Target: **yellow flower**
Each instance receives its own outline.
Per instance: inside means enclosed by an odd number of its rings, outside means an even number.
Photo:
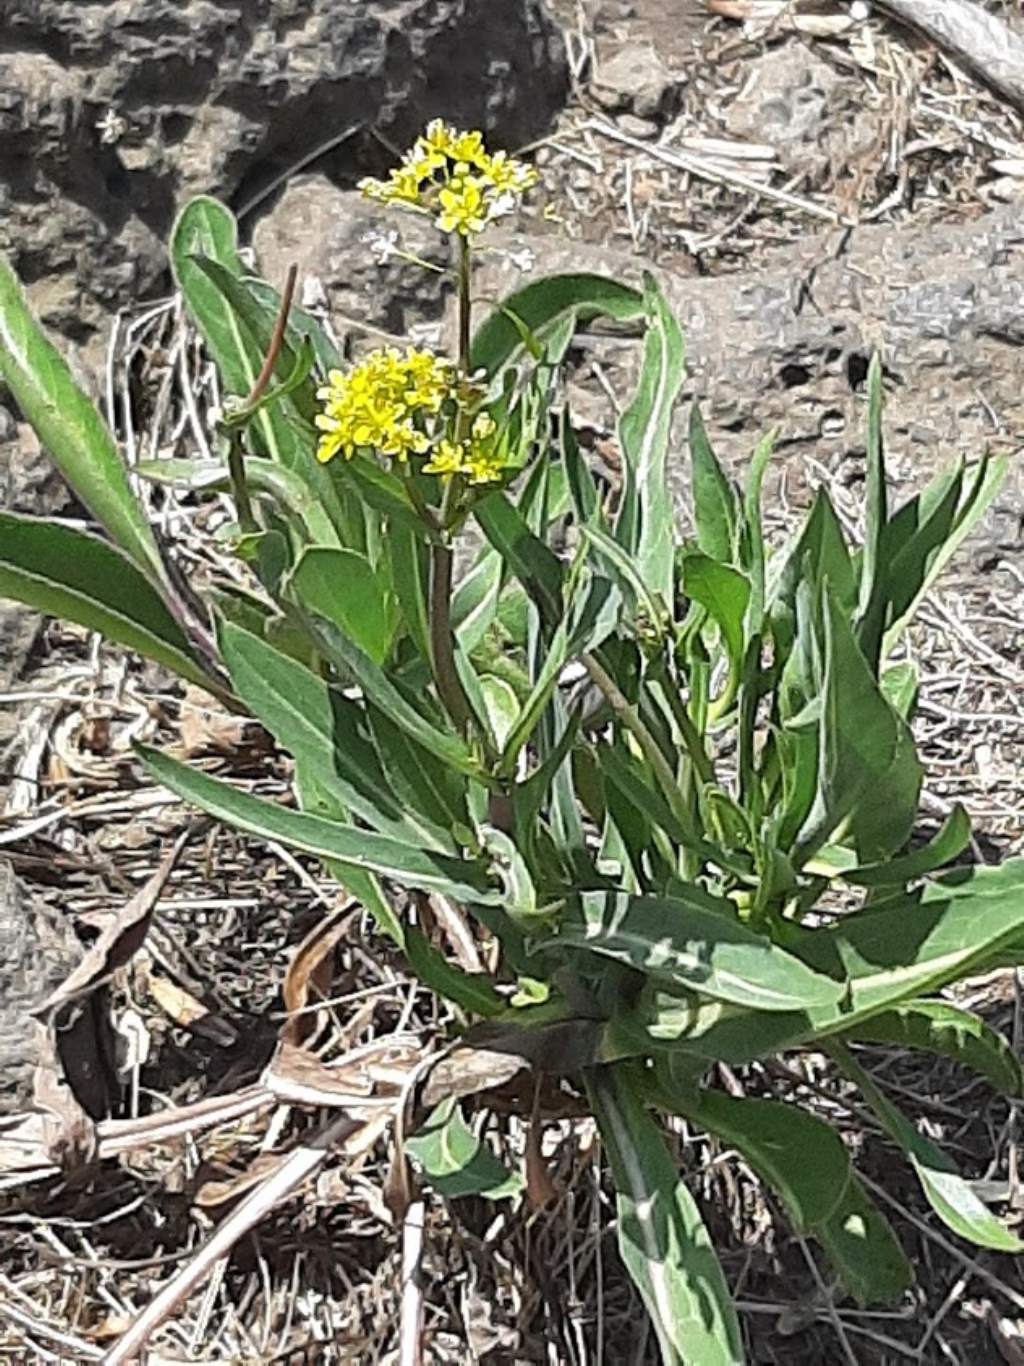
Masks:
[[[488,223],[506,214],[538,179],[535,169],[503,152],[488,154],[480,130],[461,131],[437,118],[431,122],[386,181],[368,177],[358,183],[363,195],[382,203],[433,213],[441,230],[468,236],[482,231]]]
[[[462,443],[456,443],[446,439],[442,439],[435,448],[429,461],[422,467],[425,473],[444,475],[451,475],[461,473],[465,462],[465,449]]]
[[[439,193],[440,212],[437,219],[439,227],[446,232],[457,232],[465,236],[482,231],[487,221],[487,206],[484,201],[483,189],[480,182],[468,174],[464,174],[452,180],[448,187],[442,188]]]
[[[434,434],[432,427],[445,401],[453,396],[456,376],[452,366],[429,351],[409,348],[404,355],[393,347],[373,352],[346,374],[334,369],[328,374],[328,383],[317,392],[325,410],[315,418],[321,434],[317,452],[318,459],[326,462],[340,452],[349,459],[360,449],[370,449],[404,463],[412,455],[422,455],[430,448]]]

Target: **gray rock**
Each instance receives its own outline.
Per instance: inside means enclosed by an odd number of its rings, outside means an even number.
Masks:
[[[619,49],[606,61],[599,61],[592,85],[592,92],[598,103],[611,112],[628,111],[641,118],[656,119],[672,115],[678,103],[678,81],[665,65],[655,48],[650,43],[629,43]]]
[[[30,1013],[40,1006],[60,984],[82,957],[82,948],[66,920],[40,900],[27,894],[7,861],[0,861],[0,1114],[18,1112],[31,1102],[33,1070],[39,1061]]]
[[[277,204],[255,227],[253,242],[261,273],[273,282],[283,280],[291,263],[298,265],[300,284],[308,300],[325,305],[338,333],[346,331],[350,322],[360,322],[401,337],[425,321],[440,318],[449,286],[442,276],[391,253],[381,262],[376,244],[395,244],[406,252],[444,270],[452,265],[449,241],[427,218],[413,213],[403,213],[365,199],[359,192],[339,189],[323,176],[309,175],[292,181]]]
[[[392,159],[382,140],[402,147],[432,115],[483,128],[511,148],[544,133],[566,90],[564,47],[541,0],[365,0],[348,4],[325,0],[117,0],[101,5],[73,0],[4,0],[0,79],[0,248],[10,253],[44,322],[90,349],[90,362],[99,363],[101,338],[112,310],[166,285],[165,240],[177,209],[192,194],[209,191],[242,207],[326,140],[354,126],[351,138],[319,158],[315,167],[340,185],[383,169]]]

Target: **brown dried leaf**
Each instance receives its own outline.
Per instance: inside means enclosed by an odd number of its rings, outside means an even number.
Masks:
[[[151,971],[148,975],[148,989],[155,1002],[174,1023],[225,1047],[230,1047],[237,1041],[238,1035],[234,1027],[220,1015],[213,1012],[204,1004],[181,986],[170,979]]]
[[[333,975],[332,951],[352,918],[347,904],[341,904],[314,927],[299,945],[288,967],[282,993],[288,1017],[281,1032],[282,1043],[299,1045],[313,1034],[316,1028],[315,1012],[305,1012],[312,999],[327,999]]]
[[[61,1006],[92,991],[117,968],[127,963],[144,941],[155,906],[191,832],[187,831],[181,834],[156,871],[139,891],[126,903],[84,956],[81,962],[47,1000],[32,1013],[51,1018]]]
[[[225,1168],[211,1164],[210,1171],[217,1170],[224,1174],[218,1177],[211,1175],[201,1182],[194,1200],[195,1205],[208,1211],[219,1209],[232,1202],[278,1170],[286,1159],[286,1154],[264,1153],[257,1156],[245,1171],[230,1173]]]
[[[61,1075],[57,1054],[54,1026],[36,1020],[31,1023],[36,1039],[36,1050],[40,1060],[33,1075],[33,1104],[45,1115],[44,1126],[46,1160],[66,1170],[73,1170],[89,1165],[95,1158],[97,1151],[97,1138],[95,1126]]]
[[[526,1199],[531,1209],[539,1210],[557,1201],[557,1192],[550,1175],[547,1161],[543,1155],[541,1145],[543,1132],[542,1125],[534,1118],[526,1127],[525,1155]]]
[[[191,685],[186,688],[181,708],[179,725],[180,749],[185,758],[211,754],[233,754],[253,744],[260,733],[259,729],[250,718],[225,712],[215,698],[196,686]]]

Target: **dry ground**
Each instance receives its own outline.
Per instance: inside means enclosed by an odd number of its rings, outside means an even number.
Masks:
[[[147,781],[128,755],[133,738],[180,747],[198,762],[260,792],[283,791],[288,767],[259,748],[258,738],[207,716],[168,679],[53,624],[17,692],[0,701],[23,709],[0,832],[0,848],[25,880],[83,928],[96,927],[151,875],[166,842],[193,822],[195,831],[161,899],[156,927],[110,996],[118,1031],[136,1049],[123,1074],[125,1115],[234,1091],[259,1075],[281,1026],[281,983],[291,951],[338,897],[317,866],[195,819]],[[784,26],[753,35],[674,0],[561,4],[577,87],[561,126],[540,154],[549,196],[564,205],[561,230],[588,240],[626,242],[672,268],[710,272],[746,270],[822,224],[822,212],[895,223],[917,215],[975,216],[1015,188],[992,163],[1024,145],[1020,121],[927,47],[881,23],[813,46],[837,77],[817,132],[783,161],[722,162],[718,180],[682,171],[615,137],[622,128],[592,101],[591,79],[623,42],[649,36],[685,82],[660,140],[668,148],[741,128],[750,65],[762,59],[801,61],[809,41]],[[842,1298],[812,1248],[794,1239],[766,1191],[735,1156],[680,1124],[679,1159],[715,1230],[756,1363],[1020,1362],[1012,1321],[1024,1321],[1024,1280],[1015,1261],[952,1245],[927,1213],[910,1175],[819,1058],[748,1070],[739,1081],[749,1093],[788,1091],[838,1123],[893,1216],[920,1283],[902,1307],[866,1313]],[[295,1108],[133,1154],[82,1182],[53,1180],[7,1191],[0,1204],[0,1358],[19,1363],[94,1360],[201,1242],[220,1213],[208,1186],[307,1132],[315,1116]],[[420,1273],[426,1306],[426,1359],[431,1362],[654,1363],[657,1349],[616,1256],[611,1202],[589,1122],[564,1119],[546,1125],[544,1143],[557,1200],[545,1210],[430,1201]],[[160,1334],[151,1361],[343,1363],[397,1362],[401,1240],[382,1202],[389,1154],[381,1142],[354,1159],[330,1163],[303,1197],[286,1203],[229,1257]],[[928,814],[937,817],[960,799],[974,816],[979,859],[1024,851],[1019,785],[1022,579],[1012,565],[988,574],[953,573],[926,608],[910,646],[925,676],[917,734],[928,770]],[[1001,1099],[946,1064],[876,1050],[870,1066],[972,1177],[995,1183],[1013,1220],[1020,1209],[1017,1116]],[[111,370],[120,432],[143,455],[189,447],[185,389],[205,403],[204,363],[170,308],[138,313]],[[339,947],[330,1007],[318,1046],[326,1058],[369,1039],[411,1031],[428,1047],[448,1021],[380,936],[358,918]],[[167,499],[152,505],[186,572],[200,577],[210,566],[200,533],[224,512]],[[1018,1039],[1021,1005],[1012,973],[966,986],[964,998]],[[765,199],[729,179],[736,167],[793,197],[791,205]],[[488,1120],[494,1143],[518,1156],[524,1127]],[[857,521],[853,492],[835,485],[840,512]],[[194,1019],[184,992],[206,1011]]]

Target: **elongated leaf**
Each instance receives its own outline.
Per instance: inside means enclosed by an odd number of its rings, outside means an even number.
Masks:
[[[603,315],[626,321],[640,318],[643,313],[643,296],[637,291],[616,281],[599,276],[580,273],[548,276],[507,297],[485,321],[472,340],[471,369],[483,369],[492,378],[508,364],[529,354],[527,342],[544,341],[548,332],[563,325],[566,319],[579,322]]]
[[[126,471],[110,433],[90,399],[75,382],[63,359],[33,318],[17,278],[7,258],[0,253],[0,377],[80,501],[140,570],[159,583],[165,578],[161,558],[142,509],[131,491]]]
[[[889,655],[916,611],[920,603],[953,556],[987,511],[1001,488],[1009,468],[1008,457],[986,457],[979,465],[972,485],[958,510],[952,531],[929,559],[927,570],[916,593],[900,612],[894,611],[882,642],[881,652],[883,659]]]
[[[405,1149],[438,1194],[450,1199],[468,1196],[482,1196],[490,1200],[516,1197],[524,1187],[523,1177],[507,1170],[483,1139],[468,1127],[456,1100],[448,1099],[437,1106],[417,1133],[406,1141]]]
[[[885,1095],[845,1047],[838,1043],[830,1043],[826,1049],[844,1072],[854,1081],[881,1124],[896,1144],[905,1152],[921,1183],[922,1189],[931,1207],[948,1228],[975,1245],[1003,1252],[1018,1253],[1024,1251],[1024,1243],[993,1215],[957,1171],[953,1162],[919,1131]]]
[[[369,700],[425,749],[458,771],[471,776],[480,776],[479,764],[465,743],[457,735],[440,730],[414,708],[380,667],[332,624],[320,616],[312,619],[313,632],[325,656],[338,667],[349,674],[363,690]]]
[[[834,931],[799,931],[789,940],[789,948],[822,971],[849,977],[849,993],[842,1007],[811,1008],[809,1020],[817,1034],[856,1029],[867,1018],[906,1000],[929,994],[971,972],[1024,934],[1024,859],[1011,859],[997,867],[975,867],[952,870],[917,891],[889,898],[883,903],[844,918]]]
[[[836,602],[827,585],[823,585],[826,640],[824,703],[821,714],[819,748],[821,769],[817,802],[800,837],[804,850],[813,850],[844,821],[848,839],[864,862],[878,862],[906,844],[915,823],[923,773],[909,728],[886,701],[853,634],[844,609]]]
[[[560,619],[561,609],[563,568],[549,547],[533,533],[520,512],[500,489],[485,497],[475,508],[475,516],[485,536],[523,586],[546,620],[553,623]]]
[[[421,932],[411,927],[405,931],[405,951],[410,967],[423,984],[468,1012],[488,1018],[496,1016],[506,1008],[506,1002],[496,991],[489,977],[481,973],[471,973],[451,963],[427,941]]]
[[[619,435],[623,458],[623,488],[615,529],[616,540],[635,558],[637,572],[651,594],[671,607],[673,586],[674,522],[666,466],[673,411],[684,377],[682,332],[654,277],[645,273],[644,303],[648,326],[636,396],[620,420]]]
[[[832,1218],[841,1203],[851,1175],[850,1157],[843,1142],[833,1128],[794,1104],[765,1099],[733,1097],[718,1091],[703,1090],[664,1096],[673,1109],[722,1138],[730,1146],[735,1146],[752,1167],[781,1196],[794,1227],[798,1234],[815,1233]]]
[[[594,526],[603,527],[605,522],[597,483],[579,447],[571,420],[569,408],[567,403],[562,411],[559,428],[561,455],[575,520],[581,526]]]
[[[488,674],[480,677],[480,687],[490,728],[498,747],[504,748],[520,716],[520,704],[514,689],[507,681],[493,675]]]
[[[592,547],[592,559],[596,566],[617,585],[626,601],[643,610],[651,626],[660,629],[666,614],[667,603],[653,596],[647,583],[641,575],[634,556],[627,551],[608,533],[599,527],[587,525],[582,528],[583,535]]]
[[[337,530],[319,499],[307,483],[292,471],[265,458],[253,457],[245,461],[246,483],[252,491],[265,494],[274,499],[282,513],[296,515],[304,522],[310,543],[322,546],[339,545]],[[153,482],[196,490],[230,491],[231,486],[226,464],[217,460],[168,459],[140,462],[136,468],[139,476]]]
[[[866,451],[866,491],[867,499],[865,537],[860,586],[860,605],[862,613],[866,613],[873,598],[877,596],[876,584],[884,570],[881,561],[886,524],[888,520],[886,478],[881,424],[882,412],[882,366],[880,356],[875,352],[870,361],[867,379],[868,407]],[[868,656],[874,663],[874,655]]]
[[[452,598],[452,622],[462,649],[469,655],[475,651],[496,619],[503,582],[503,566],[501,556],[488,545],[481,553],[473,567],[457,586]]]
[[[730,901],[717,899],[693,886],[686,897],[659,898],[607,893],[585,893],[577,906],[564,913],[557,936],[544,942],[540,947],[570,946],[626,963],[651,977],[719,999],[770,1012],[784,1012],[839,1003],[844,991],[841,983],[810,969],[795,957],[739,922]]]
[[[854,1039],[859,1042],[889,1044],[902,1048],[917,1048],[948,1059],[983,1076],[996,1089],[1012,1097],[1019,1097],[1024,1091],[1024,1072],[1018,1059],[1006,1039],[976,1016],[944,1000],[917,999],[872,1017],[857,1028]]]
[[[953,860],[969,846],[971,834],[970,820],[964,808],[957,804],[933,839],[925,845],[901,857],[878,864],[857,867],[843,874],[845,880],[856,885],[871,887],[898,886],[925,876]]]
[[[888,1222],[853,1173],[832,1216],[815,1231],[815,1236],[825,1249],[848,1290],[862,1305],[897,1302],[913,1283],[913,1270]]]
[[[188,310],[197,325],[217,365],[225,392],[236,398],[247,398],[261,369],[267,347],[252,328],[250,311],[243,315],[224,292],[225,278],[240,282],[245,272],[238,254],[236,222],[228,209],[210,196],[199,196],[186,204],[172,230],[170,252],[173,273]],[[315,461],[316,430],[288,399],[282,403],[263,407],[247,429],[260,451],[298,475],[313,491],[339,526],[344,516],[327,469]],[[282,363],[281,378],[286,378],[294,359],[288,348]],[[252,298],[253,310],[261,306]]]
[[[51,522],[0,512],[0,596],[19,601],[41,612],[63,618],[103,634],[109,640],[151,658],[187,680],[224,697],[224,688],[199,665],[185,636],[145,574],[122,552],[96,536]]]
[[[697,545],[702,552],[722,564],[732,564],[740,516],[739,500],[733,487],[727,478],[711,446],[698,406],[695,402],[691,407],[689,430],[692,490]]]
[[[405,946],[405,930],[374,874],[331,860],[325,860],[324,864],[331,877],[359,901],[372,918],[379,930],[401,948]],[[307,813],[345,824],[349,823],[349,810],[340,797],[337,784],[325,785],[322,779],[322,756],[300,753],[295,756],[295,790],[301,809]]]
[[[382,833],[433,850],[453,854],[456,849],[446,822],[436,822],[422,806],[403,803],[378,757],[361,708],[318,675],[256,636],[231,624],[223,624],[219,634],[221,650],[239,696],[282,746],[304,764],[304,770],[327,793],[333,793],[338,803]]]
[[[453,830],[460,827],[466,830],[472,823],[467,806],[466,780],[463,775],[415,742],[385,711],[371,704],[365,704],[368,729],[390,792],[394,800],[405,813],[408,823],[446,831],[446,845],[451,843]]]
[[[316,614],[330,621],[379,666],[390,653],[396,622],[395,601],[366,557],[350,550],[312,546],[303,553],[286,585],[303,611]]]
[[[403,886],[444,893],[458,899],[494,905],[498,895],[488,884],[486,864],[479,860],[459,860],[415,847],[383,835],[301,813],[245,793],[154,750],[138,746],[138,754],[154,778],[182,798],[224,821],[261,838],[274,839],[320,858],[334,861],[392,879]]]
[[[620,1066],[596,1069],[587,1075],[587,1088],[617,1189],[618,1237],[621,1256],[644,1302],[658,1337],[664,1366],[733,1366],[744,1361],[741,1337],[729,1290],[699,1211],[669,1155],[662,1134],[637,1095],[628,1073]]]

